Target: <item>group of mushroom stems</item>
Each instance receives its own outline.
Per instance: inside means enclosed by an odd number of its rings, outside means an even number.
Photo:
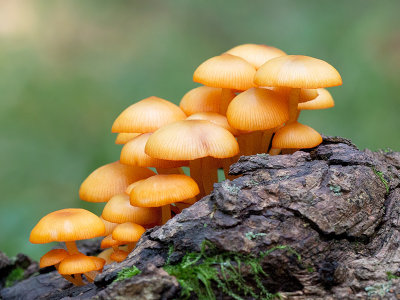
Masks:
[[[103,166],[92,172],[81,185],[79,195],[82,200],[92,202],[107,202],[100,217],[84,209],[65,209],[53,212],[41,219],[31,232],[30,241],[34,243],[65,242],[66,249],[54,249],[45,254],[40,261],[40,267],[54,266],[63,277],[76,285],[83,285],[82,273],[90,283],[106,264],[123,261],[133,249],[145,230],[162,224],[212,191],[214,183],[218,182],[218,169],[223,169],[226,179],[235,179],[229,173],[229,168],[240,156],[267,152],[271,155],[290,154],[300,149],[312,148],[323,142],[320,134],[310,127],[297,122],[301,110],[325,109],[335,105],[329,92],[324,88],[343,84],[338,71],[325,61],[302,55],[288,55],[279,49],[267,45],[245,44],[233,48],[223,54],[206,60],[194,72],[193,80],[203,85],[186,92],[178,106],[161,98],[152,96],[135,103],[124,110],[112,124],[112,132],[118,133],[115,144],[123,144],[120,160]],[[75,241],[104,236],[100,247],[105,250],[96,257],[83,255],[77,248]]]

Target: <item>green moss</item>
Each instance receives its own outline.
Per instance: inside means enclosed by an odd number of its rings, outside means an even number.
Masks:
[[[337,185],[330,185],[329,187],[332,192],[336,195],[338,196],[342,195],[341,191],[341,187]]]
[[[252,240],[262,236],[266,236],[266,233],[261,233],[247,232],[245,235],[247,239]]]
[[[141,273],[141,272],[142,271],[135,266],[131,266],[133,267],[123,269],[119,272],[115,281],[121,281],[132,277],[137,275]]]
[[[13,269],[7,277],[6,279],[5,286],[5,287],[9,287],[13,285],[18,281],[22,280],[24,275],[24,269],[18,267],[14,269]]]
[[[392,273],[393,272],[388,271],[387,273],[386,271],[387,276],[387,280],[389,281],[393,279],[400,279],[400,276],[397,276]]]
[[[392,286],[392,283],[390,282],[384,282],[386,283],[381,283],[366,287],[365,290],[367,292],[368,296],[381,296],[381,297],[385,296],[385,294],[389,292]]]
[[[274,251],[283,250],[291,254],[295,255],[298,260],[301,260],[300,255],[289,247],[283,245],[272,248],[267,251],[259,253],[257,257],[233,252],[228,252],[218,253],[216,247],[208,241],[203,241],[200,252],[187,253],[183,258],[180,263],[173,265],[167,263],[163,269],[171,275],[176,277],[182,289],[180,295],[180,299],[188,299],[195,294],[199,299],[206,300],[212,300],[217,299],[213,291],[216,286],[218,290],[236,300],[245,299],[242,297],[251,297],[255,299],[271,299],[280,298],[279,293],[271,293],[266,289],[262,283],[262,277],[269,277],[261,267],[261,260]],[[245,279],[241,272],[242,268],[246,268],[248,274]],[[247,283],[252,281],[252,285]]]
[[[383,172],[376,170],[373,166],[372,169],[376,176],[378,176],[378,177],[381,181],[385,187],[386,191],[386,193],[390,193],[389,192],[390,187],[388,182],[385,178]]]

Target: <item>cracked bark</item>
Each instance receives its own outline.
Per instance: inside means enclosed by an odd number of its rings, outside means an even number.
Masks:
[[[3,289],[0,295],[5,299],[18,299],[22,291],[36,289],[35,297],[39,299],[61,299],[65,297],[104,299],[175,299],[180,291],[175,279],[162,271],[170,244],[176,249],[170,259],[173,263],[179,261],[185,253],[198,250],[202,241],[206,239],[215,244],[219,251],[231,251],[256,254],[278,245],[288,245],[302,255],[300,263],[294,257],[283,251],[274,252],[262,261],[262,267],[270,276],[262,283],[272,292],[280,291],[287,299],[358,299],[381,296],[388,299],[398,299],[400,292],[400,284],[397,279],[388,280],[387,272],[400,276],[400,153],[360,151],[348,140],[335,137],[325,137],[322,145],[308,151],[299,151],[291,155],[270,156],[265,154],[243,157],[231,167],[230,174],[242,176],[237,179],[216,184],[213,193],[172,219],[164,226],[154,228],[146,232],[135,249],[123,263],[110,265],[96,278],[95,283],[82,287],[70,287],[53,272],[29,278],[8,289]],[[145,272],[128,280],[112,283],[119,271],[133,265]],[[246,237],[249,232],[265,234],[253,239]],[[219,294],[217,299],[229,299]],[[49,286],[56,290],[49,293]],[[388,193],[384,181],[388,184]]]

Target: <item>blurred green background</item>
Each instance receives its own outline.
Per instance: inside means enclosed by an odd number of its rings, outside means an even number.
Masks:
[[[86,203],[78,199],[78,188],[83,179],[98,166],[118,159],[120,147],[113,144],[115,136],[110,131],[113,120],[123,109],[134,102],[151,95],[159,96],[177,103],[186,91],[196,86],[192,81],[192,73],[201,62],[236,45],[249,42],[273,45],[291,54],[305,54],[326,60],[338,69],[343,78],[343,86],[329,89],[336,100],[336,107],[330,110],[303,112],[301,120],[327,135],[339,135],[350,138],[361,148],[379,149],[388,147],[400,151],[400,17],[400,1],[341,0],[331,1],[320,0],[230,1],[205,0],[199,1],[178,0],[114,1],[99,0],[39,1],[0,0],[0,249],[12,256],[21,251],[37,258],[51,245],[31,245],[28,240],[30,231],[41,217],[52,211],[68,207],[83,207],[99,213],[103,205]]]

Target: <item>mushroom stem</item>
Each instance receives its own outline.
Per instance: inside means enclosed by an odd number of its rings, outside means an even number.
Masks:
[[[205,195],[206,195],[210,194],[213,189],[213,185],[218,182],[218,160],[215,159],[211,157],[204,157],[206,158],[202,158],[202,182],[204,187]]]
[[[76,243],[75,241],[71,241],[69,242],[65,242],[67,250],[68,251],[70,255],[77,254],[79,254],[78,247],[77,249]]]
[[[229,175],[230,166],[234,163],[237,162],[240,156],[239,155],[235,155],[237,156],[226,158],[227,159],[222,159],[222,166],[224,171],[225,177],[225,179],[233,180],[234,179],[238,177],[234,175]]]
[[[232,93],[231,89],[223,88],[222,87],[221,95],[221,99],[219,113],[225,116],[228,107],[233,98],[232,97]]]
[[[74,278],[76,282],[76,285],[79,286],[83,286],[84,284],[84,283],[82,279],[81,274],[74,274]]]
[[[279,155],[281,151],[281,149],[277,148],[271,148],[269,152],[269,155],[273,156],[275,155]]]
[[[196,197],[197,201],[205,196],[205,193],[202,181],[202,164],[201,160],[203,159],[194,159],[196,160],[191,160],[189,163],[190,171],[190,175],[197,184],[199,188],[200,192]]]
[[[162,206],[162,225],[164,225],[170,218],[171,220],[171,211],[170,204],[169,204]]]
[[[115,246],[112,246],[113,251],[115,252],[119,251],[119,246],[117,245],[113,245]]]
[[[297,116],[296,117],[296,121],[297,121],[300,115],[301,110],[298,109]]]
[[[289,119],[287,123],[288,124],[295,122],[296,122],[298,115],[298,105],[300,94],[301,89],[299,88],[294,88],[290,91],[289,100]]]
[[[92,272],[88,272],[84,273],[84,274],[88,281],[92,283],[93,282],[94,282],[95,277],[101,272],[95,271],[90,271]]]
[[[274,132],[274,130],[266,130],[268,131],[264,131],[261,137],[261,139],[260,148],[258,153],[267,153],[269,148],[270,143],[272,138],[272,136]]]
[[[136,242],[131,242],[127,244],[127,250],[128,252],[132,252],[136,245]]]
[[[64,275],[60,274],[62,277],[73,284],[78,286],[79,285],[80,285],[78,281],[77,281],[70,275]]]
[[[183,168],[170,168],[166,169],[162,168],[156,168],[158,174],[184,174],[184,173],[182,169]]]

